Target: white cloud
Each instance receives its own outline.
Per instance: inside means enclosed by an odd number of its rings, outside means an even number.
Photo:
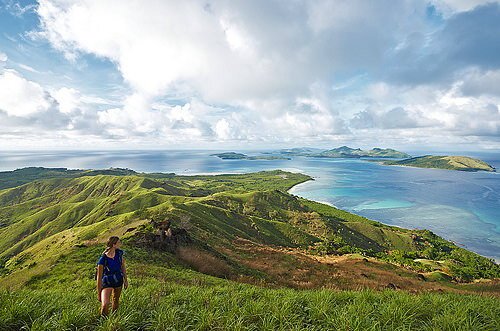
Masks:
[[[386,111],[379,111],[370,108],[358,113],[351,119],[350,123],[354,128],[365,129],[370,128],[393,129],[401,129],[416,128],[430,126],[435,126],[439,124],[439,122],[433,121],[428,118],[418,109],[405,109],[401,107],[397,107]]]
[[[32,67],[24,64],[23,64],[19,64],[19,67],[25,70],[35,73],[41,73]]]
[[[101,57],[105,57],[117,63],[124,78],[136,90],[151,95],[156,95],[174,81],[194,75],[202,70],[201,63],[206,64],[207,48],[211,42],[217,42],[209,37],[214,27],[213,22],[208,22],[208,13],[204,12],[203,7],[186,2],[174,3],[166,3],[159,1],[152,1],[146,7],[142,1],[130,1],[126,3],[116,1],[40,1],[38,12],[42,21],[46,38],[57,48],[63,51],[69,59],[75,59],[79,52],[91,53]]]
[[[219,21],[221,27],[225,35],[226,40],[230,49],[235,52],[238,52],[240,55],[245,56],[252,57],[256,55],[255,53],[256,43],[242,27],[238,26],[238,22],[230,21],[230,19],[222,17]]]
[[[498,125],[497,114],[500,82],[495,60],[488,62],[493,45],[494,34],[485,39],[467,28],[468,44],[456,52],[440,52],[437,58],[431,53],[461,38],[461,23],[488,29],[489,23],[480,21],[487,9],[491,11],[489,19],[493,21],[498,13],[492,8],[469,12],[479,1],[433,1],[439,10],[446,11],[444,17],[434,16],[430,24],[426,11],[430,2],[417,0],[368,2],[363,0],[339,1],[197,1],[83,0],[40,0],[37,10],[41,25],[36,34],[46,39],[80,70],[93,70],[92,64],[99,62],[98,71],[110,63],[118,69],[125,83],[121,91],[122,100],[116,101],[105,95],[86,95],[77,78],[72,80],[73,86],[49,86],[28,80],[10,69],[0,75],[0,81],[18,81],[17,93],[0,92],[0,109],[11,117],[32,118],[32,122],[10,118],[9,123],[15,132],[17,126],[52,125],[38,116],[46,112],[59,119],[53,123],[69,138],[88,137],[130,142],[155,141],[159,144],[182,141],[197,147],[200,142],[237,141],[292,144],[306,142],[353,140],[372,142],[389,129],[392,136],[386,141],[416,142],[463,141],[485,134],[495,144]],[[41,67],[36,79],[48,73],[35,61],[18,66],[31,72]],[[488,51],[479,59],[472,50],[477,46]],[[8,58],[0,53],[0,69]]]
[[[0,74],[0,132],[2,139],[14,135],[20,135],[33,136],[37,134],[41,137],[51,137],[55,139],[59,136],[64,135],[69,131],[74,131],[75,134],[85,135],[98,134],[101,130],[96,119],[96,113],[90,105],[95,106],[101,99],[83,95],[77,89],[65,87],[54,90],[41,85],[37,82],[29,80],[13,69],[5,69]]]
[[[151,108],[151,101],[143,98],[141,94],[135,94],[127,98],[123,108],[114,108],[103,111],[99,111],[97,115],[99,124],[102,129],[109,134],[120,137],[145,137],[147,136],[156,137],[162,141],[188,140],[194,138],[206,137],[207,139],[213,135],[208,123],[198,119],[204,116],[196,116],[205,112],[204,106],[197,102],[187,103],[182,106],[171,106],[159,103],[155,103]]]
[[[357,134],[368,141],[373,137],[379,136],[381,140],[389,141],[395,137],[408,144],[420,144],[435,145],[467,143],[473,141],[478,144],[498,147],[498,136],[500,136],[500,113],[498,109],[500,102],[500,98],[491,95],[467,96],[462,93],[463,82],[458,82],[449,88],[440,89],[420,86],[414,88],[397,86],[388,84],[378,84],[367,89],[372,92],[375,88],[375,93],[370,94],[376,102],[366,101],[367,108],[356,113],[349,121],[350,125]],[[387,129],[397,133],[391,138],[382,136],[392,136]],[[388,110],[382,106],[388,104],[393,106]],[[381,89],[384,93],[379,93]],[[392,97],[392,102],[388,102]]]
[[[5,53],[1,52],[0,53],[0,63],[5,62],[8,60],[8,56]]]
[[[500,97],[500,70],[489,70],[484,72],[477,70],[471,70],[469,73],[465,74],[460,85],[460,89],[463,94],[467,96],[475,96],[488,95]]]
[[[454,13],[459,12],[468,11],[480,5],[483,5],[488,3],[499,2],[495,0],[433,0],[432,3],[441,11],[446,15],[450,15]]]
[[[81,101],[81,95],[79,91],[73,88],[63,87],[51,93],[59,105],[59,111],[66,114],[73,112],[78,109]]]
[[[161,120],[150,111],[149,106],[149,100],[141,95],[139,94],[134,94],[125,99],[125,104],[123,108],[114,108],[98,112],[99,123],[110,127],[110,129],[115,128],[126,129],[127,135],[132,135],[133,131],[140,133],[146,133],[151,132],[160,125],[161,127]]]
[[[291,136],[314,136],[317,132],[321,132],[326,135],[346,134],[348,131],[346,126],[343,120],[324,103],[326,101],[314,97],[310,98],[299,98],[296,102],[296,107],[294,112],[286,112],[284,117],[285,121],[288,125],[283,127],[283,133],[292,131]]]
[[[202,98],[208,101],[227,103],[274,97],[278,95],[295,97],[295,93],[302,93],[318,80],[325,81],[334,69],[351,67],[358,63],[375,65],[403,28],[419,19],[417,15],[411,15],[416,9],[408,5],[390,2],[391,11],[360,1],[339,2],[335,7],[323,2],[296,2],[288,4],[280,1],[238,3],[227,1],[214,1],[209,6],[203,1],[178,2],[150,1],[147,6],[141,1],[73,1],[41,0],[38,11],[42,24],[42,32],[54,47],[64,52],[68,58],[75,59],[80,52],[107,58],[116,63],[124,78],[136,91],[151,96],[159,95],[179,82],[188,82],[194,93],[200,93]]]
[[[233,136],[231,128],[228,121],[225,119],[221,119],[216,123],[215,127],[215,130],[214,130],[218,138],[222,140],[226,140],[232,138]]]
[[[28,117],[40,112],[47,111],[52,105],[53,101],[48,93],[38,84],[24,78],[15,71],[7,68],[0,76],[0,110],[6,112],[9,116]]]

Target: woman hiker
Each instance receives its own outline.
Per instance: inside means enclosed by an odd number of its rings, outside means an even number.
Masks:
[[[99,260],[97,264],[97,287],[98,299],[101,303],[101,315],[107,316],[109,312],[109,306],[111,294],[113,294],[112,311],[117,311],[119,304],[119,300],[122,289],[122,285],[126,289],[128,284],[125,261],[123,257],[123,252],[120,248],[121,242],[119,238],[115,236],[111,236],[106,244],[106,248]]]

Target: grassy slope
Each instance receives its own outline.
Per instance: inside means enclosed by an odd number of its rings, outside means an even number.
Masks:
[[[243,284],[205,275],[186,269],[170,256],[156,252],[147,252],[131,247],[125,249],[129,263],[130,288],[124,292],[119,312],[106,319],[99,318],[94,282],[91,276],[94,267],[88,263],[98,255],[102,248],[93,246],[81,249],[59,259],[52,268],[51,274],[35,278],[21,290],[13,291],[0,290],[0,330],[18,330],[24,327],[34,330],[182,330],[305,330],[464,330],[497,330],[499,326],[500,307],[498,298],[484,296],[430,293],[417,295],[396,291],[350,291],[312,290],[272,289]]]
[[[108,175],[120,176],[129,175],[142,175],[132,170],[128,169],[113,168],[101,170],[69,170],[65,168],[53,168],[31,167],[19,169],[12,171],[6,171],[0,172],[0,189],[15,187],[37,180],[53,178],[73,178],[85,176]],[[174,174],[161,174],[160,177],[172,176]],[[159,174],[147,174],[150,176],[154,176]]]
[[[498,299],[486,297],[428,294],[416,296],[402,292],[333,292],[326,290],[299,291],[288,289],[265,289],[208,276],[203,273],[247,283],[276,287],[358,289],[383,288],[389,281],[408,291],[440,291],[498,293],[497,283],[457,284],[444,280],[424,283],[415,273],[384,262],[391,261],[399,264],[414,260],[416,253],[444,254],[442,249],[452,247],[468,267],[481,263],[477,268],[488,270],[492,268],[488,260],[458,248],[426,231],[413,231],[387,226],[332,207],[298,198],[283,192],[295,184],[310,179],[303,175],[274,171],[245,175],[198,176],[190,177],[153,174],[113,176],[97,174],[67,178],[44,179],[1,191],[0,256],[4,262],[0,287],[15,289],[0,293],[0,329],[16,330],[23,326],[51,330],[81,327],[85,329],[160,329],[170,327],[174,329],[305,329],[385,329],[389,328],[454,329],[459,326],[495,330],[498,326]],[[124,240],[132,288],[126,292],[120,313],[106,320],[97,320],[97,306],[93,291],[94,261],[102,250],[102,243],[111,235],[120,235]],[[175,226],[186,228],[194,243],[173,253],[137,246],[135,239],[140,229],[149,226],[149,219],[162,220],[169,217]],[[327,254],[344,249],[354,249],[373,256],[368,262],[351,254],[340,256]],[[425,264],[443,268],[431,260],[425,260]]]
[[[168,176],[162,179],[158,173],[149,178],[147,174],[115,176],[95,174],[91,176],[37,180],[20,186],[0,191],[1,222],[0,233],[0,260],[3,274],[7,274],[0,283],[23,283],[14,281],[19,274],[28,279],[23,270],[30,267],[29,276],[44,271],[50,260],[55,260],[61,250],[102,241],[111,233],[134,235],[139,225],[149,223],[150,219],[162,220],[169,217],[176,227],[185,227],[194,241],[205,245],[205,249],[217,252],[224,247],[232,247],[235,240],[244,239],[259,244],[302,249],[314,254],[360,253],[403,265],[421,272],[439,270],[463,279],[498,277],[499,267],[486,259],[457,247],[427,231],[409,230],[388,226],[318,203],[298,198],[283,192],[295,184],[310,179],[306,176],[278,171],[273,171],[246,175],[195,176]],[[415,259],[446,260],[445,264],[422,263]]]
[[[485,171],[494,171],[495,169],[485,162],[478,159],[462,156],[423,156],[397,161],[387,161],[383,164],[390,165],[399,165],[426,168],[433,168],[453,170],[472,171],[476,171],[480,170]]]
[[[259,189],[266,186],[270,182],[276,187],[285,190],[298,182],[308,179],[307,176],[277,172],[269,172],[254,176],[233,175],[229,176],[211,176],[177,177],[174,182],[169,178],[160,180],[135,176],[108,176],[102,175],[73,178],[59,178],[36,181],[16,187],[0,191],[1,224],[0,231],[0,258],[8,269],[14,271],[20,266],[25,266],[37,262],[38,256],[27,258],[34,246],[44,244],[50,252],[64,231],[70,230],[80,234],[64,247],[80,244],[88,240],[102,239],[112,231],[119,233],[127,229],[130,223],[147,222],[141,212],[179,213],[198,215],[205,212],[213,213],[214,226],[217,222],[224,227],[226,222],[231,222],[230,214],[222,221],[216,218],[224,213],[211,206],[198,203],[191,196],[202,196],[236,187],[236,191],[245,191],[250,188]],[[201,222],[194,232],[201,233],[205,227],[213,231],[212,227],[199,217],[194,217],[193,222]],[[237,225],[243,232],[251,226]],[[230,239],[239,233],[230,230]]]

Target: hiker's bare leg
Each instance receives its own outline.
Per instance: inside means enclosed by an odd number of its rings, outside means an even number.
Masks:
[[[113,289],[113,294],[112,307],[112,311],[116,311],[118,309],[119,305],[119,301],[122,289],[122,287],[118,287]]]
[[[101,292],[101,315],[106,316],[107,316],[109,312],[109,308],[111,292],[113,291],[113,288],[103,288]]]

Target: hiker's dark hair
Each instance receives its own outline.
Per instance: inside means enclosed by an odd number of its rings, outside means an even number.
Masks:
[[[110,248],[112,248],[114,244],[115,244],[119,241],[119,237],[115,236],[111,236],[106,244],[106,248],[103,254],[107,253],[108,252]]]

